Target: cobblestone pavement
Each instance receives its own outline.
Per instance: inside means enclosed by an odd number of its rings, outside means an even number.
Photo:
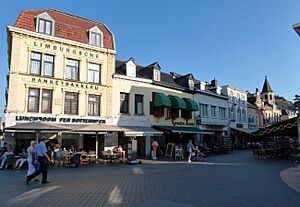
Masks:
[[[203,207],[212,206],[223,206],[233,207],[237,206],[274,207],[299,207],[300,201],[300,194],[288,186],[279,176],[282,171],[290,167],[290,163],[285,160],[253,160],[251,151],[237,151],[232,154],[226,155],[213,156],[206,158],[204,162],[195,162],[191,163],[168,161],[154,161],[146,160],[140,165],[127,165],[72,168],[57,168],[49,170],[49,176],[50,184],[44,185],[34,181],[27,186],[25,182],[25,171],[0,171],[0,206],[85,206],[199,206]]]

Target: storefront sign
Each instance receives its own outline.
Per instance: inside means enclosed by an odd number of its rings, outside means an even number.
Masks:
[[[59,45],[47,43],[36,41],[34,41],[33,44],[34,47],[36,47],[53,50],[54,51],[58,51],[71,54],[76,55],[93,58],[99,59],[99,55],[97,53],[73,48],[67,47],[66,47]]]
[[[177,125],[184,126],[182,125],[191,126],[195,126],[195,123],[194,122],[190,123],[188,123],[181,121],[176,121],[178,122],[173,122],[174,127],[175,126]]]
[[[85,118],[67,117],[54,117],[48,116],[50,117],[44,116],[29,116],[23,115],[25,116],[17,115],[15,119],[16,122],[32,122],[37,121],[55,123],[89,123],[87,124],[94,123],[106,123],[106,119],[95,119]]]
[[[82,83],[75,83],[63,80],[56,80],[44,78],[32,77],[31,80],[32,82],[37,83],[45,84],[50,85],[54,85],[70,87],[85,89],[89,89],[98,90],[99,88],[99,87],[95,85],[91,85]]]

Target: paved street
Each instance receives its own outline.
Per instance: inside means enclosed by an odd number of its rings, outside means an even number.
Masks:
[[[146,161],[141,165],[123,165],[119,166],[83,167],[78,169],[68,168],[49,169],[49,179],[51,183],[47,185],[32,182],[28,187],[25,183],[25,172],[0,171],[0,206],[100,206],[224,206],[232,207],[237,206],[273,207],[278,206],[298,207],[300,203],[300,193],[290,187],[282,180],[280,173],[291,166],[287,160],[253,160],[251,151],[237,151],[232,154],[208,157],[204,162],[198,163],[155,161]]]

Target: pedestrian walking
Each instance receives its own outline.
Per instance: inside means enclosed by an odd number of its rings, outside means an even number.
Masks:
[[[30,145],[27,149],[27,160],[28,164],[27,177],[31,175],[36,172],[36,168],[35,166],[37,159],[36,161],[36,156],[35,147],[36,143],[33,139],[30,143]]]
[[[152,147],[152,159],[156,160],[157,158],[157,149],[159,146],[158,141],[155,139],[154,139],[151,145]]]
[[[36,154],[38,159],[39,165],[39,169],[35,172],[27,177],[26,183],[28,184],[30,180],[31,180],[37,176],[41,173],[42,173],[42,184],[46,184],[51,182],[47,181],[47,175],[46,158],[50,163],[51,161],[48,155],[47,154],[47,149],[45,143],[46,138],[44,137],[42,137],[40,143],[36,145]]]
[[[192,154],[194,147],[192,143],[192,140],[189,140],[188,144],[187,145],[188,158],[188,162],[192,162],[191,161]]]

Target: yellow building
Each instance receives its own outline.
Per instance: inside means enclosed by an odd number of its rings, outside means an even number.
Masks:
[[[98,123],[105,125],[112,125],[112,78],[115,68],[115,48],[113,35],[105,25],[76,16],[52,10],[32,10],[22,11],[14,26],[7,26],[8,42],[8,56],[9,72],[7,78],[6,99],[5,127],[11,130],[6,130],[6,138],[14,143],[15,139],[32,139],[34,130],[26,130],[23,124],[23,132],[17,128],[23,123],[37,122],[50,123],[54,126],[66,126],[75,129],[85,124]],[[84,147],[83,135],[78,134],[64,134],[62,142],[66,145],[74,144],[80,148]]]

